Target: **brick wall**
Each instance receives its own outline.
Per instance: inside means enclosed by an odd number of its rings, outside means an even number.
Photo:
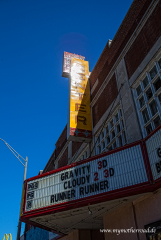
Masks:
[[[157,6],[148,20],[144,26],[142,30],[127,53],[125,57],[126,66],[127,66],[128,77],[130,78],[135,71],[141,63],[150,50],[156,42],[161,35],[161,23],[160,19],[161,13],[161,2],[159,2]]]
[[[90,76],[90,84],[91,88],[92,88],[98,77],[98,84],[93,93],[92,94],[91,99],[93,99],[97,92],[100,87],[101,87],[102,83],[105,79],[105,78],[110,71],[122,51],[130,38],[132,34],[138,25],[141,19],[152,1],[153,0],[134,0],[122,23],[119,28],[115,36],[109,49],[108,48],[108,43],[105,47],[104,52],[98,61]],[[103,62],[102,67],[102,68],[99,66],[101,61]],[[98,70],[96,67],[98,64]]]
[[[95,66],[90,75],[90,79],[91,87],[92,88],[100,73],[103,67],[106,62],[109,51],[109,48],[108,43],[107,43],[104,49],[97,62]]]
[[[55,167],[54,163],[56,159],[62,150],[67,141],[67,125],[66,125],[60,136],[57,141],[55,145],[55,149],[47,163],[43,171],[43,173],[53,170]],[[60,159],[58,164],[58,168],[59,167],[67,165],[68,161],[68,153],[69,152],[66,153],[67,150],[68,152],[68,148],[67,147],[67,149],[65,152],[65,156],[66,154],[67,156],[67,157],[63,158],[64,154],[63,155]]]
[[[67,141],[67,125],[66,125],[59,138],[55,145],[56,146],[55,153],[55,157],[56,159],[63,148]]]
[[[107,59],[106,62],[101,71],[98,77],[98,83],[94,91],[91,96],[91,100],[93,100],[94,97],[101,86],[110,70],[110,67]]]
[[[74,142],[73,140],[72,145],[72,158],[73,156],[78,150],[81,146],[82,144],[82,142]]]
[[[98,122],[109,107],[117,96],[118,93],[116,79],[115,74],[114,74],[98,99],[96,103],[93,107],[92,109],[93,115],[93,127],[95,127],[95,126]]]
[[[68,146],[59,160],[58,163],[58,168],[65,166],[68,164]]]
[[[45,167],[43,171],[43,173],[53,170],[54,168],[55,154],[55,149],[51,156]]]

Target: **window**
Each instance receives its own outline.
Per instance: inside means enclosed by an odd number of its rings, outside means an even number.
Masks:
[[[112,137],[112,140],[115,136],[115,132],[114,129],[111,133]]]
[[[110,122],[111,129],[114,125],[113,118]]]
[[[116,114],[115,119],[116,123],[119,119],[118,114]]]
[[[145,123],[149,121],[149,117],[146,107],[142,112],[142,114],[144,122]]]
[[[140,107],[141,109],[145,104],[144,97],[143,96],[139,99]]]
[[[154,123],[156,129],[161,123],[160,117],[158,115],[158,117],[154,119]]]
[[[97,147],[97,154],[99,154],[104,151],[108,151],[120,146],[122,146],[126,143],[125,128],[124,130],[123,118],[122,116],[120,107],[119,107],[107,121],[105,124],[105,126],[101,133],[101,138],[98,142],[98,138],[100,137],[97,137],[97,143],[96,141]],[[102,135],[102,132],[103,133],[105,134]]]
[[[122,139],[121,134],[118,138],[119,146],[120,148],[122,145]]]
[[[108,151],[112,150],[112,144],[108,149]]]
[[[158,79],[153,83],[155,90],[156,92],[161,86],[161,82],[160,78],[156,78]]]
[[[151,88],[148,88],[147,92],[146,90],[146,95],[148,100],[153,96]]]
[[[161,124],[161,73],[161,58],[156,62],[158,63],[153,63],[153,66],[149,72],[143,72],[143,81],[140,76],[134,84],[135,88],[133,91],[134,96],[136,104],[136,108],[139,116],[141,126],[143,134],[143,138],[149,134],[157,127]],[[150,66],[148,66],[145,70],[149,68],[150,70]],[[140,89],[144,88],[142,91]]]
[[[159,93],[158,98],[161,105],[161,94],[160,95]]]
[[[141,94],[142,90],[140,85],[136,88],[137,94],[139,96]]]
[[[151,110],[151,111],[153,117],[157,112],[157,106],[155,100],[153,100],[149,105]]]
[[[125,132],[123,132],[124,142],[126,143],[127,142]]]
[[[101,146],[98,146],[98,154],[102,153],[101,152]]]
[[[152,132],[152,128],[150,123],[146,128],[147,134],[147,135],[151,133]]]
[[[156,66],[154,66],[150,72],[150,76],[152,80],[155,76],[156,76],[157,72]]]
[[[104,132],[102,130],[102,140],[104,137]]]
[[[118,123],[117,128],[117,133],[119,133],[121,129],[120,130],[120,125]]]
[[[107,140],[107,146],[109,142],[110,144],[110,137],[108,135]]]
[[[107,125],[106,130],[106,134],[108,134],[109,130]]]
[[[117,148],[116,147],[116,140],[113,144],[113,149]]]
[[[158,64],[161,70],[161,58],[158,62]]]
[[[143,81],[143,85],[145,89],[148,84],[149,84],[148,79],[146,76]]]
[[[124,128],[124,125],[123,120],[121,120],[122,128]]]

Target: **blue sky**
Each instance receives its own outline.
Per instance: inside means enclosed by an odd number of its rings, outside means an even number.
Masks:
[[[61,77],[63,52],[65,51],[83,55],[89,63],[90,72],[95,65],[108,40],[113,38],[133,0],[94,1],[88,0],[77,1],[31,0],[0,0],[0,115],[0,137],[10,144],[18,153],[24,157],[28,156],[28,163],[27,178],[37,175],[39,171],[44,168],[54,149],[57,140],[67,122],[68,79]],[[9,150],[1,140],[0,143],[0,167],[1,171],[0,178],[0,197],[1,201],[0,208],[0,239],[3,239],[4,234],[10,232],[15,240],[16,236],[19,213],[24,168]],[[22,229],[24,232],[24,223]]]

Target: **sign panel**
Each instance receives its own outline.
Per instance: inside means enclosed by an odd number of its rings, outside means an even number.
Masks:
[[[112,191],[118,189],[146,182],[148,181],[143,158],[140,144],[135,146],[124,149],[122,151],[118,151],[112,154],[107,154],[103,157],[99,156],[95,159],[91,161],[87,161],[81,164],[80,163],[76,166],[71,165],[66,169],[44,176],[36,178],[33,180],[27,180],[25,208],[24,214],[30,213],[31,211],[53,206],[62,203],[66,203],[74,200],[83,199],[87,197],[91,197],[92,198],[102,193],[107,193]]]
[[[161,129],[158,130],[158,131],[154,133],[151,137],[146,140],[146,145],[149,158],[149,160],[153,177],[154,180],[156,180],[161,177]]]
[[[92,137],[92,122],[91,118],[90,97],[90,90],[88,78],[89,76],[89,69],[88,62],[86,61],[74,58],[71,58],[71,77],[69,80],[69,91],[68,122],[68,136],[69,140],[80,141],[85,141],[89,142]]]
[[[63,77],[69,78],[70,77],[71,69],[71,59],[72,57],[83,60],[86,58],[80,55],[67,52],[64,52],[63,59],[63,64],[62,77]]]

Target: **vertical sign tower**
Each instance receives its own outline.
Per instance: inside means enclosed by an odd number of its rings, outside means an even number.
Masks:
[[[68,56],[68,61],[65,57],[67,53],[65,51],[64,55],[63,72],[62,76],[70,78],[69,79],[68,112],[67,136],[68,140],[72,141],[87,142],[91,141],[92,135],[92,122],[91,118],[90,97],[90,88],[88,79],[89,77],[89,66],[88,62],[84,60],[84,57],[70,53],[70,59]],[[67,60],[68,64],[66,62]],[[67,70],[67,72],[64,71]]]

